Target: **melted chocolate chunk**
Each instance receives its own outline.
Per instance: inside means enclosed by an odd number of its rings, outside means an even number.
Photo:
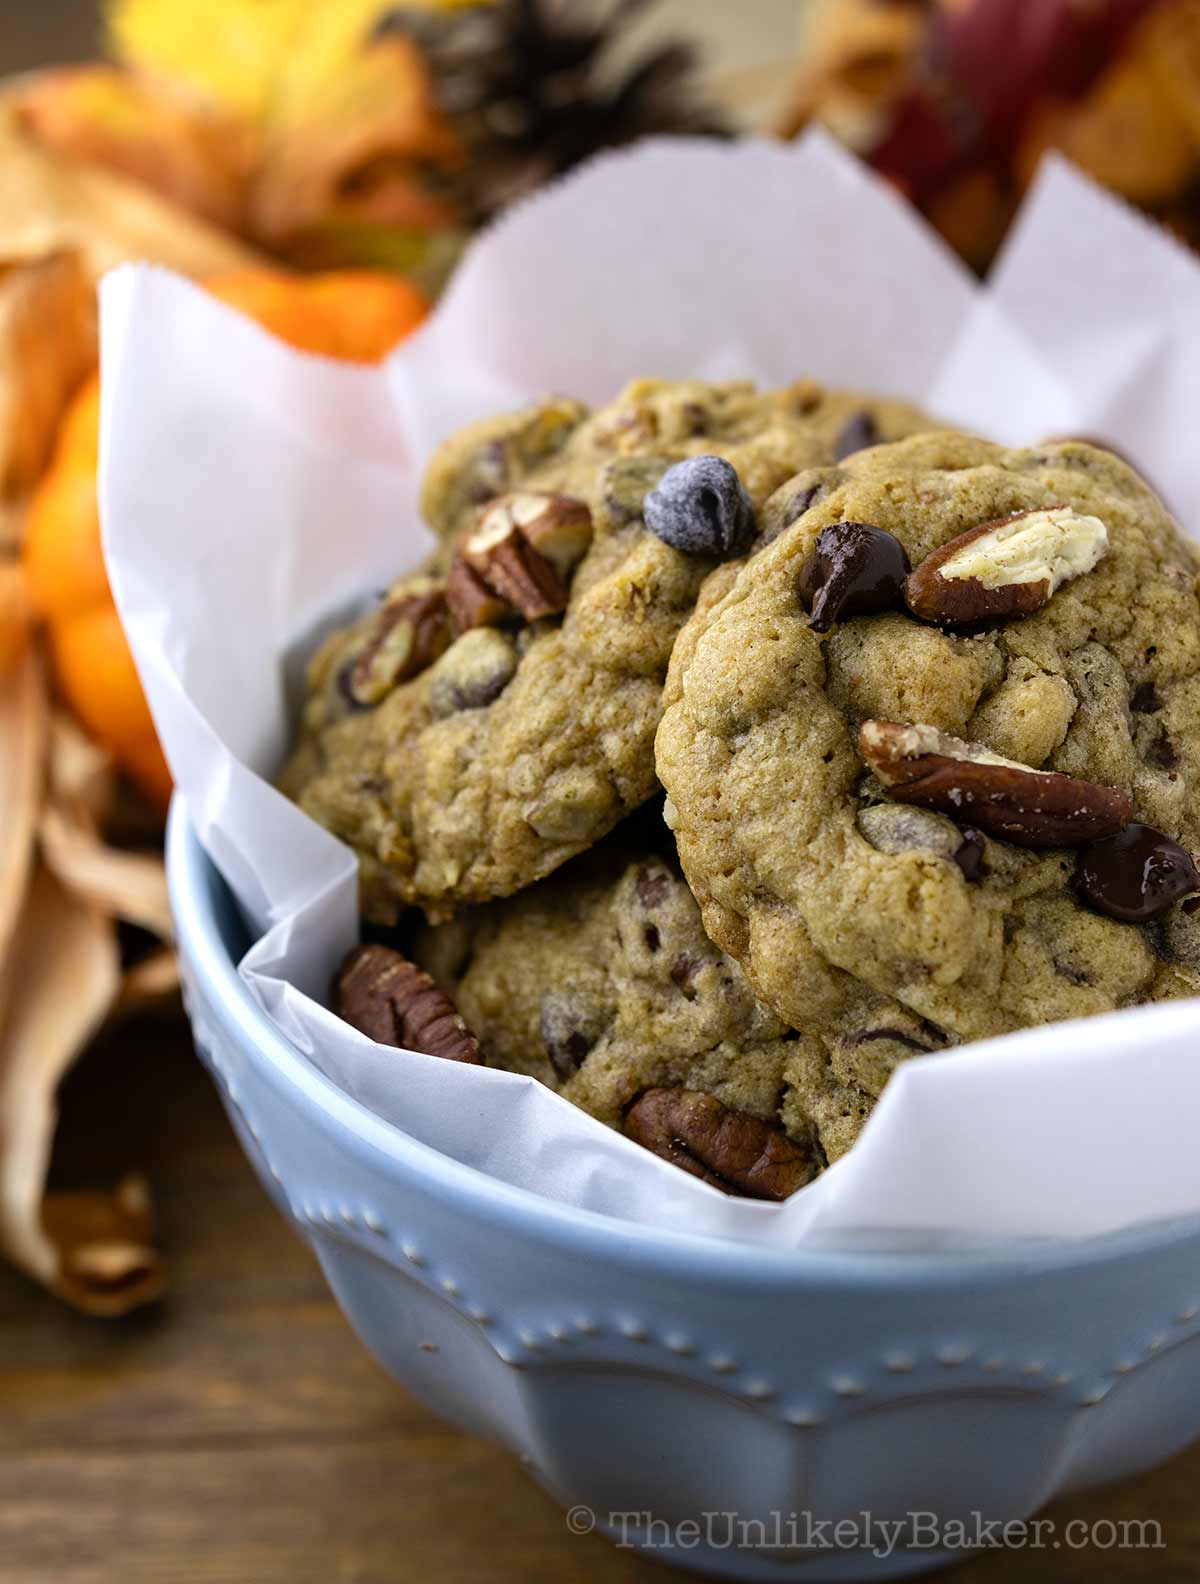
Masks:
[[[847,456],[878,443],[880,438],[878,425],[873,415],[866,411],[861,411],[852,415],[846,422],[834,442],[834,459],[839,462]]]
[[[1175,903],[1200,892],[1200,873],[1191,856],[1181,845],[1161,832],[1135,821],[1117,833],[1084,847],[1073,881],[1081,897],[1102,914],[1122,922],[1141,924],[1151,919]]]
[[[809,626],[816,632],[827,632],[834,623],[851,616],[874,613],[897,607],[901,602],[904,581],[910,569],[909,559],[899,540],[886,531],[865,523],[843,522],[820,531],[813,551],[806,559],[801,570],[799,585],[800,598],[811,613]]]
[[[1140,684],[1134,689],[1130,697],[1129,706],[1133,712],[1150,714],[1158,712],[1162,707],[1162,701],[1152,680]]]

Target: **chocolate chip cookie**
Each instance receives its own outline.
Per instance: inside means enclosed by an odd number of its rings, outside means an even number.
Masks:
[[[656,756],[682,863],[713,942],[742,966],[761,1001],[826,1044],[838,1093],[823,1091],[844,1136],[901,1059],[1022,1027],[1200,991],[1200,929],[1191,914],[1200,880],[1190,855],[1200,846],[1200,622],[1196,558],[1147,484],[1112,454],[1075,442],[1014,451],[944,432],[906,439],[788,481],[760,514],[772,538],[747,562],[717,569],[674,647]]]
[[[592,1115],[719,1186],[771,1198],[784,1197],[817,1172],[826,1160],[812,1106],[830,1123],[829,1094],[838,1087],[821,1046],[795,1033],[756,999],[741,969],[705,936],[696,902],[672,858],[619,849],[610,841],[519,896],[466,912],[419,935],[413,955],[453,1001],[489,1064],[535,1077]]]
[[[387,924],[409,903],[435,917],[522,889],[594,843],[656,790],[653,743],[670,648],[709,571],[763,536],[758,510],[786,478],[849,449],[929,427],[917,409],[805,383],[763,394],[747,384],[639,381],[590,417],[578,404],[561,400],[469,430],[447,444],[431,466],[424,496],[426,514],[447,539],[428,569],[396,583],[376,610],[326,643],[311,666],[302,740],[281,784],[312,816],[356,849],[360,857],[364,913]]]

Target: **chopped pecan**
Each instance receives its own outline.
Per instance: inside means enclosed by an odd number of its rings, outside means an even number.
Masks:
[[[450,616],[445,587],[433,580],[425,580],[386,598],[368,625],[364,641],[344,664],[338,678],[339,688],[350,703],[359,708],[369,708],[380,703],[393,688],[423,671],[445,651],[451,640]]]
[[[347,1022],[377,1042],[455,1061],[480,1064],[478,1043],[449,998],[435,984],[430,976],[397,952],[380,944],[356,946],[345,958],[334,983],[334,1008]]]
[[[447,577],[446,593],[454,632],[459,635],[478,628],[499,626],[515,618],[516,613],[509,602],[494,592],[473,569],[461,555],[455,555]]]
[[[1098,518],[1061,507],[1030,511],[976,525],[930,554],[905,580],[904,595],[909,608],[922,619],[947,627],[968,627],[1033,613],[1043,608],[1062,583],[1091,570],[1108,550],[1107,526]]]
[[[502,497],[486,509],[477,528],[461,543],[450,572],[447,593],[455,626],[458,631],[484,625],[497,625],[516,616],[530,622],[566,609],[570,571],[586,550],[591,537],[591,517],[587,504],[566,496],[528,493]]]
[[[627,1136],[664,1159],[708,1183],[733,1195],[781,1201],[812,1179],[819,1167],[813,1150],[793,1140],[776,1127],[756,1117],[727,1108],[709,1094],[697,1091],[658,1088],[646,1091],[634,1101],[625,1115],[624,1130]]]
[[[551,563],[564,581],[568,580],[574,568],[587,552],[593,537],[591,510],[585,501],[565,494],[525,492],[509,496],[494,505],[487,514],[488,519],[501,507],[528,544]]]
[[[894,799],[938,810],[1018,845],[1034,848],[1079,846],[1118,831],[1133,818],[1133,800],[1119,790],[1060,773],[1035,770],[923,724],[904,725],[868,719],[859,730],[859,747],[865,762]]]

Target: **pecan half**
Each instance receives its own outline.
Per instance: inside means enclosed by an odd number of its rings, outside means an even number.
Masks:
[[[529,622],[563,611],[567,605],[569,573],[591,543],[591,515],[586,503],[567,496],[528,493],[502,497],[486,509],[476,529],[461,544],[448,577],[447,595],[455,628],[461,632],[480,625],[497,625],[518,616]]]
[[[435,984],[429,975],[391,948],[375,944],[356,947],[345,957],[334,983],[334,1005],[338,1015],[370,1038],[382,1043],[460,1062],[480,1064],[478,1043],[451,1001]]]
[[[625,1115],[624,1130],[627,1136],[659,1156],[704,1181],[733,1195],[781,1201],[811,1180],[819,1168],[814,1152],[763,1120],[725,1107],[713,1096],[697,1091],[658,1088],[646,1091],[634,1101]]]
[[[905,725],[868,719],[859,729],[859,747],[864,760],[895,800],[932,808],[1021,846],[1036,848],[1079,846],[1119,830],[1133,818],[1133,801],[1122,791],[1060,773],[1035,770],[924,724]]]
[[[429,667],[448,647],[452,637],[446,591],[441,584],[428,579],[428,586],[417,585],[386,599],[369,624],[362,644],[343,666],[338,679],[340,689],[349,702],[359,708],[369,708],[380,703],[393,688]]]
[[[1030,511],[978,524],[934,551],[905,579],[904,596],[909,608],[921,619],[947,627],[965,627],[1031,614],[1043,608],[1062,583],[1093,569],[1108,548],[1107,528],[1101,519],[1062,507]]]

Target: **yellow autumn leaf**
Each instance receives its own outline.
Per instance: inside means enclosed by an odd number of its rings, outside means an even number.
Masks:
[[[218,103],[262,122],[272,121],[354,67],[372,27],[384,13],[398,8],[391,0],[219,0],[112,0],[107,15],[112,50],[121,60],[187,83]],[[478,0],[405,0],[413,9],[451,9],[482,2]]]

